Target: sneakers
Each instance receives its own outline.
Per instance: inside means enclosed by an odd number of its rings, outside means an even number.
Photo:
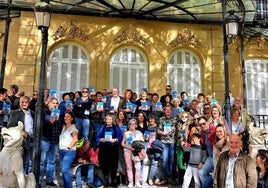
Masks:
[[[51,182],[47,182],[46,185],[52,187],[58,187],[57,183],[56,185],[53,181]]]
[[[153,183],[154,185],[153,180],[150,179],[148,182],[149,185],[153,185]]]
[[[128,184],[128,188],[133,188],[134,187],[133,182],[131,182]]]
[[[155,178],[154,184],[157,185],[162,185],[160,184],[161,182],[159,178],[158,177],[156,180]]]
[[[135,185],[136,188],[142,188],[142,186],[138,181]]]

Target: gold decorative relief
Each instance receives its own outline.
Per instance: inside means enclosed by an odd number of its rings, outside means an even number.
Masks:
[[[256,37],[249,39],[249,42],[247,42],[251,45],[256,45],[256,49],[260,51],[264,50],[265,43],[266,45],[268,40],[266,37],[260,36],[262,37]]]
[[[68,39],[78,38],[83,41],[85,41],[89,39],[88,35],[86,35],[84,31],[80,28],[74,20],[69,20],[60,25],[60,27],[54,32],[52,36],[54,40],[57,40],[64,37]]]
[[[126,29],[127,30],[122,31],[121,34],[117,35],[114,40],[115,43],[119,43],[123,41],[135,41],[143,45],[147,43],[146,37],[145,39],[140,33],[141,32],[136,29],[136,27],[135,29],[133,25],[129,25]]]
[[[185,45],[197,48],[200,46],[200,42],[196,39],[192,32],[187,28],[186,28],[184,29],[183,29],[178,33],[176,38],[169,43],[172,47],[175,47],[179,45]]]

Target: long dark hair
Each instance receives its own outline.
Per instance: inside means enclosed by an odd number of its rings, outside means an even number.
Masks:
[[[69,110],[67,110],[64,114],[65,117],[65,114],[69,114],[73,119],[71,123],[74,124],[75,124],[75,117],[73,112]]]

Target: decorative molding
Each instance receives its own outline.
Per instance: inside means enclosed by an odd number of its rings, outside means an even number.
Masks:
[[[256,50],[262,51],[264,50],[264,46],[268,43],[268,39],[265,37],[262,36],[258,37],[251,38],[248,40],[248,44],[252,45],[256,45]]]
[[[176,38],[169,43],[172,47],[175,47],[179,45],[185,45],[197,48],[199,48],[200,44],[200,43],[193,34],[192,31],[187,28],[183,29],[178,33]]]
[[[89,36],[85,34],[85,31],[78,26],[77,25],[76,21],[72,20],[68,20],[59,26],[53,34],[52,36],[54,40],[57,40],[64,37],[68,39],[78,38],[83,41],[85,41],[89,39]]]
[[[127,30],[122,31],[121,34],[117,35],[114,40],[115,43],[119,43],[123,41],[128,41],[126,42],[134,41],[139,43],[143,45],[147,43],[148,42],[146,38],[139,33],[141,32],[137,30],[134,26],[130,24],[126,29]]]

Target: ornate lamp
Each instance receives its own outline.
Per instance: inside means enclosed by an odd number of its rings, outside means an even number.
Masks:
[[[45,2],[39,2],[37,3],[36,3],[34,7],[36,20],[36,24],[39,30],[40,29],[43,27],[49,28],[50,24],[51,14],[51,8],[49,4]]]
[[[225,18],[225,25],[226,33],[227,37],[231,39],[231,42],[233,42],[233,39],[237,36],[238,30],[239,21],[239,17],[234,14],[234,11],[229,11],[230,15]]]

